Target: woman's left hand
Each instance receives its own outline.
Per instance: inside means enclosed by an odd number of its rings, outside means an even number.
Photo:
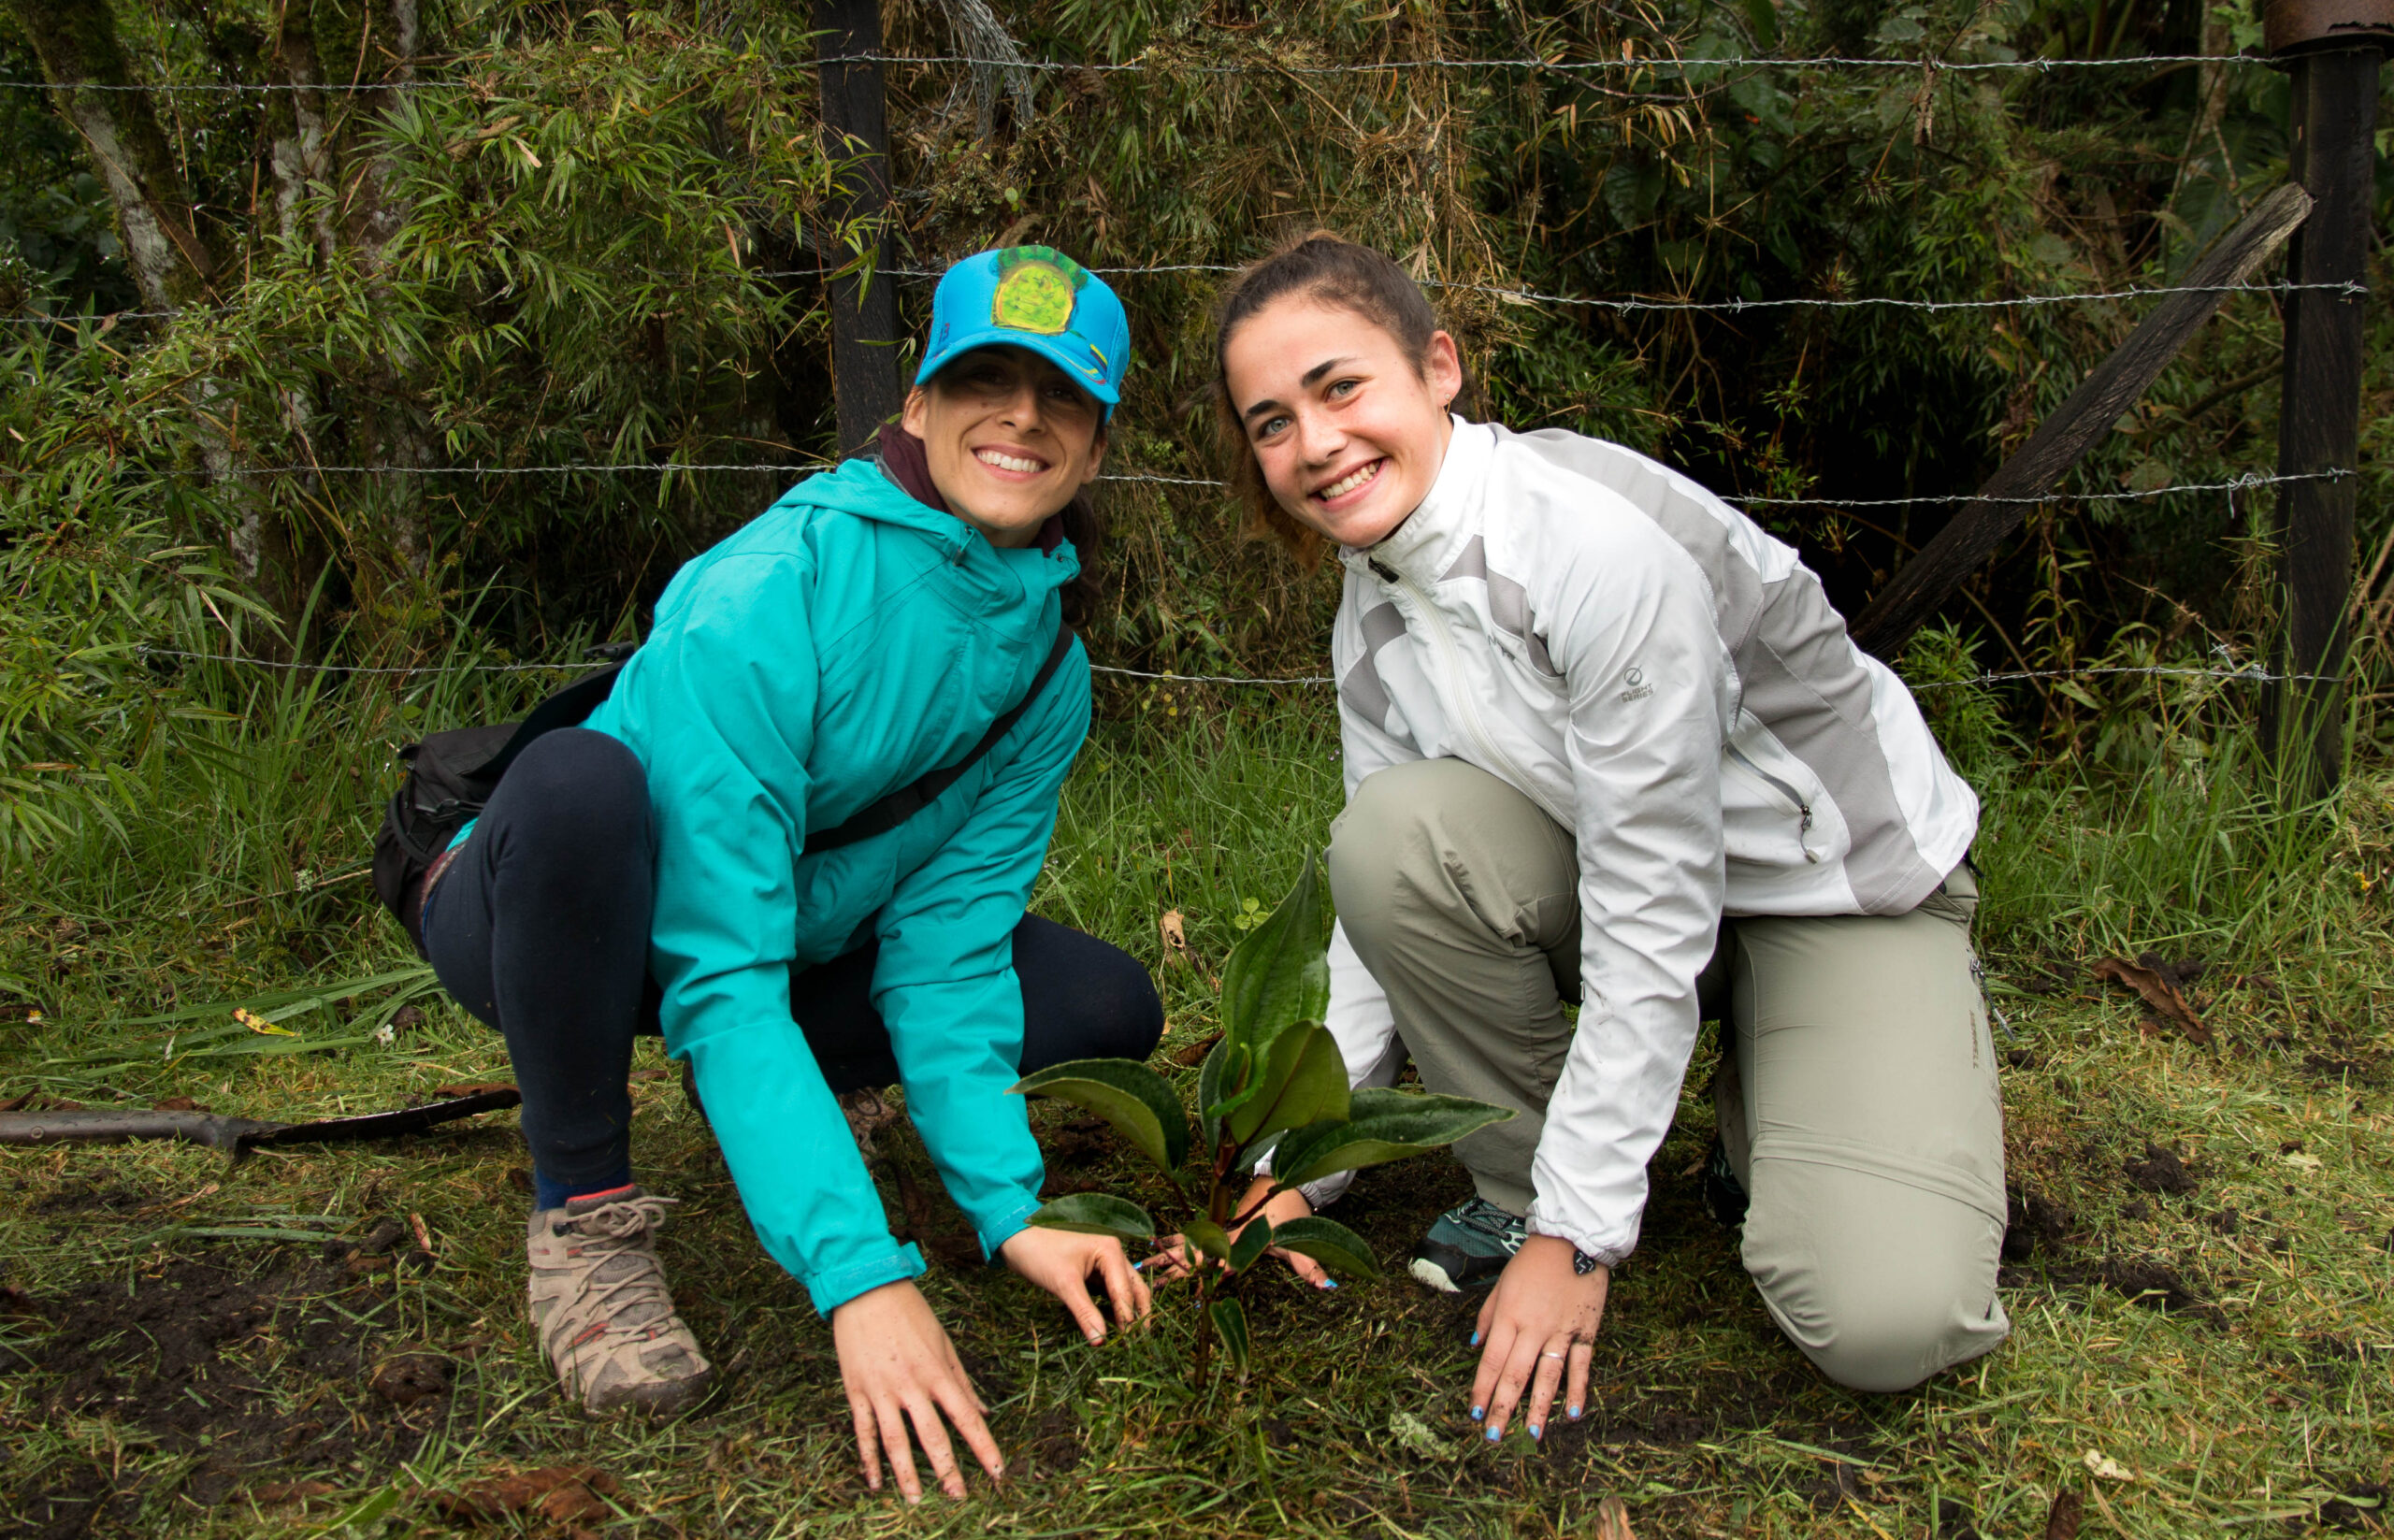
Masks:
[[[1557,1390],[1567,1379],[1567,1415],[1576,1419],[1585,1408],[1593,1346],[1601,1323],[1608,1285],[1609,1270],[1600,1266],[1584,1275],[1575,1273],[1575,1248],[1570,1242],[1552,1236],[1530,1235],[1503,1272],[1478,1315],[1477,1339],[1485,1346],[1471,1395],[1475,1417],[1484,1416],[1488,1438],[1499,1438],[1526,1389],[1529,1398],[1524,1416],[1534,1438],[1541,1435]]]
[[[1151,1307],[1150,1288],[1131,1265],[1120,1242],[1113,1237],[1031,1226],[1019,1231],[999,1247],[999,1256],[1017,1273],[1061,1300],[1092,1346],[1103,1342],[1106,1327],[1087,1286],[1092,1274],[1101,1274],[1118,1323],[1125,1324],[1147,1317]]]

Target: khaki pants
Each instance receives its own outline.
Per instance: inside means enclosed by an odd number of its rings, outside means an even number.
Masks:
[[[1733,1041],[1714,1090],[1720,1134],[1750,1198],[1741,1258],[1777,1325],[1831,1380],[1860,1390],[1896,1391],[1995,1348],[2010,1330],[1994,1287],[2005,1214],[2001,1112],[1997,1069],[1968,936],[1978,891],[1967,866],[1908,915],[1726,919],[1698,992]],[[1529,1207],[1531,1162],[1574,1030],[1563,1006],[1579,993],[1579,870],[1574,837],[1502,780],[1457,759],[1392,766],[1365,779],[1334,826],[1328,869],[1345,932],[1390,1000],[1398,1031],[1428,1088],[1512,1106],[1520,1115],[1456,1146],[1482,1196],[1517,1215]]]

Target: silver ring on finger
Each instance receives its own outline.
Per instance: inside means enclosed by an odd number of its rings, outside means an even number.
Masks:
[[[1565,1359],[1565,1355],[1551,1351],[1546,1351],[1541,1356],[1546,1359],[1561,1360]]]

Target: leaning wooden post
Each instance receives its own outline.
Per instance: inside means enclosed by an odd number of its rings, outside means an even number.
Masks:
[[[880,270],[888,251],[881,225],[890,200],[878,0],[816,0],[814,16],[818,36],[823,123],[829,154],[844,166],[840,180],[844,194],[830,210],[835,231],[862,230],[874,270],[868,279],[851,276],[831,281],[830,299],[838,448],[841,456],[868,451],[880,426],[897,413],[904,399],[899,374],[897,315],[892,280]],[[828,266],[844,266],[851,254],[839,238],[821,240],[817,253]]]
[[[2318,795],[2334,787],[2344,756],[2346,658],[2355,522],[2365,296],[2357,287],[2365,281],[2373,198],[2373,135],[2381,56],[2394,37],[2394,0],[2272,0],[2265,14],[2265,41],[2272,56],[2287,60],[2291,76],[2292,174],[2313,198],[2314,210],[2292,241],[2286,273],[2291,285],[2356,285],[2350,294],[2306,287],[2286,296],[2279,474],[2313,478],[2281,486],[2275,531],[2281,553],[2281,620],[2275,672],[2289,677],[2269,685],[2264,705],[2264,734],[2297,789]]]

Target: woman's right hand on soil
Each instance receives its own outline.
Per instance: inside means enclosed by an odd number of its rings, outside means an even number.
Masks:
[[[1310,1216],[1315,1211],[1300,1190],[1290,1188],[1272,1196],[1258,1215],[1276,1226],[1292,1219]],[[1158,1253],[1142,1265],[1158,1269],[1164,1277],[1180,1277],[1190,1273],[1185,1238],[1177,1234],[1164,1238]],[[1299,1277],[1319,1289],[1336,1287],[1322,1267],[1311,1258],[1273,1247],[1268,1253],[1286,1261]],[[1235,1212],[1246,1215],[1273,1186],[1269,1177],[1258,1177],[1240,1200]],[[1241,1226],[1230,1231],[1233,1240],[1245,1227]]]
[[[910,1504],[919,1502],[923,1492],[908,1435],[908,1422],[927,1453],[940,1489],[957,1500],[966,1496],[965,1481],[942,1418],[953,1426],[993,1481],[1003,1479],[1003,1461],[984,1418],[982,1403],[940,1323],[912,1281],[898,1281],[873,1288],[836,1307],[830,1315],[834,1339],[868,1485],[876,1491],[882,1488],[881,1457],[885,1450],[901,1493]]]

